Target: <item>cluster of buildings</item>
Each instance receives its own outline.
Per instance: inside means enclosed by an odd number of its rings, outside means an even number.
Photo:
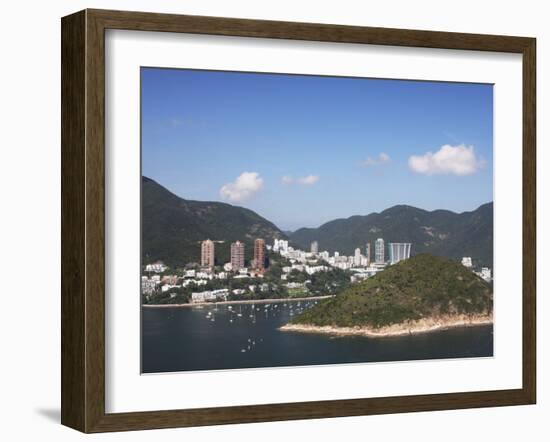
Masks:
[[[142,275],[141,280],[142,293],[146,295],[151,295],[156,292],[166,292],[173,288],[184,288],[191,285],[198,286],[202,286],[207,285],[209,281],[216,279],[224,280],[229,278],[228,272],[220,272],[216,274],[208,271],[186,270],[181,276],[175,275],[166,275],[162,276],[158,274],[150,275]],[[162,267],[156,267],[157,270],[146,270],[153,267],[146,266],[145,272],[162,273],[169,268],[161,262]],[[162,272],[159,268],[163,268]]]
[[[245,244],[239,240],[230,244],[230,261],[223,264],[223,270],[214,272],[216,253],[216,243],[209,239],[201,242],[200,260],[201,268],[184,271],[180,276],[172,275],[162,275],[169,268],[160,261],[145,266],[145,272],[150,273],[141,277],[142,292],[148,296],[160,292],[166,292],[173,288],[197,287],[206,286],[210,282],[217,279],[226,280],[230,279],[263,278],[266,268],[266,250],[270,250],[288,259],[289,265],[282,267],[281,281],[289,289],[305,289],[310,280],[299,283],[290,278],[292,272],[297,271],[311,275],[337,268],[351,272],[351,283],[356,282],[372,276],[389,266],[410,258],[412,244],[391,242],[386,245],[384,238],[377,238],[372,249],[370,241],[365,244],[364,249],[356,248],[353,255],[347,256],[335,251],[332,255],[327,251],[320,251],[318,241],[312,241],[308,252],[290,246],[287,240],[275,239],[273,245],[266,245],[264,239],[258,238],[254,242],[253,259],[249,268],[245,267]],[[192,292],[190,302],[195,303],[224,300],[231,294],[242,295],[248,291],[252,292],[269,290],[271,285],[265,283],[240,286],[233,290],[226,288],[217,289]],[[471,257],[463,257],[461,263],[488,282],[492,281],[491,269],[484,267],[479,271],[474,270]]]
[[[474,273],[483,279],[487,282],[491,282],[492,280],[492,272],[490,268],[488,267],[482,267],[480,271],[475,271],[473,267],[472,257],[463,257],[461,261],[462,265],[469,269]]]
[[[224,270],[229,271],[238,271],[245,268],[245,243],[237,241],[230,245],[230,262],[224,265]],[[266,262],[265,243],[264,239],[258,238],[254,240],[254,257],[251,264],[252,268],[258,271],[264,271],[266,268]],[[209,239],[208,239],[201,242],[201,267],[212,269],[215,265],[215,242]]]
[[[189,286],[196,287],[205,286],[210,282],[216,279],[226,280],[230,278],[237,279],[262,278],[266,268],[266,252],[265,241],[258,237],[254,242],[254,257],[249,268],[245,267],[245,244],[240,241],[233,242],[230,247],[231,252],[230,261],[224,264],[222,271],[214,272],[216,253],[216,246],[214,241],[208,239],[201,242],[200,259],[201,270],[185,270],[181,276],[171,275],[160,276],[169,268],[160,261],[145,266],[145,272],[150,275],[143,275],[141,281],[142,293],[148,296],[158,292],[163,293],[175,288],[185,288]],[[216,300],[226,300],[230,289],[218,289],[216,290],[205,290],[191,293],[191,302],[204,302]],[[253,292],[257,288],[254,284],[246,288]],[[234,289],[235,294],[241,294],[242,289]],[[260,290],[266,290],[265,286],[260,284]]]
[[[286,279],[285,275],[295,270],[311,274],[321,271],[325,271],[332,267],[353,272],[351,278],[352,282],[369,277],[384,269],[388,265],[392,265],[411,256],[411,243],[388,243],[389,260],[386,259],[386,246],[383,238],[378,238],[374,244],[373,260],[371,256],[371,244],[367,241],[363,254],[361,248],[356,248],[353,256],[345,256],[336,251],[332,255],[327,251],[319,251],[319,241],[313,241],[308,252],[289,246],[288,241],[275,239],[271,250],[289,259],[292,265],[283,268],[282,279]]]

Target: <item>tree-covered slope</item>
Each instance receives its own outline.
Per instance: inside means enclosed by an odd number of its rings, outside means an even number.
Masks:
[[[471,212],[456,213],[445,210],[428,211],[405,205],[394,206],[380,213],[373,213],[363,216],[355,216],[345,219],[337,219],[324,224],[318,228],[303,228],[291,233],[290,240],[304,248],[309,249],[310,242],[317,240],[319,244],[319,250],[336,251],[350,256],[358,246],[363,250],[367,241],[371,243],[371,254],[374,250],[374,241],[378,238],[384,238],[385,242],[412,242],[412,254],[429,253],[454,259],[464,256],[472,256],[475,264],[492,267],[493,255],[493,203],[488,203]]]
[[[190,262],[200,262],[200,241],[207,239],[224,242],[216,242],[216,260],[220,265],[230,260],[230,242],[238,240],[245,242],[247,260],[252,256],[252,245],[255,238],[263,238],[270,243],[275,238],[287,238],[284,234],[272,223],[248,209],[218,202],[209,202],[186,200],[177,196],[153,180],[142,176],[142,260],[144,264],[160,260],[171,266],[181,266]]]
[[[359,284],[350,287],[335,297],[322,302],[293,319],[292,323],[322,326],[353,327],[357,326],[380,327],[415,320],[453,314],[483,314],[492,313],[493,303],[492,289],[490,285],[460,264],[450,260],[428,254],[421,254],[396,264]]]

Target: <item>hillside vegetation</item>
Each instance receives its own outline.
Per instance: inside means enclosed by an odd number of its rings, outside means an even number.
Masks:
[[[354,327],[358,326],[379,327],[443,315],[462,314],[471,315],[492,313],[493,303],[492,288],[489,284],[458,263],[439,257],[427,254],[421,254],[392,266],[361,283],[351,286],[335,297],[324,301],[293,319],[292,324],[303,324],[319,326]]]
[[[200,241],[207,239],[221,242],[216,242],[216,259],[219,266],[230,260],[230,242],[238,240],[244,242],[247,261],[251,258],[253,251],[253,242],[255,238],[264,238],[268,244],[275,238],[287,238],[284,234],[272,223],[249,209],[219,202],[197,201],[183,199],[174,194],[150,178],[142,177],[142,260],[144,264],[160,260],[172,267],[200,261]]]

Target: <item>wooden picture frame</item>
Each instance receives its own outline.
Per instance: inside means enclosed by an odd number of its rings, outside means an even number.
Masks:
[[[86,10],[62,18],[62,366],[62,424],[84,432],[99,432],[317,418],[528,404],[535,404],[536,396],[536,139],[536,42],[534,38],[347,26],[101,10]],[[105,410],[105,163],[105,29],[154,31],[281,39],[500,52],[521,54],[523,61],[523,309],[523,386],[517,389],[292,403],[108,414]]]

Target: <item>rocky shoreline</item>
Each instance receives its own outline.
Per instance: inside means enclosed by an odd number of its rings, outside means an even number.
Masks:
[[[354,327],[319,326],[304,324],[286,324],[278,329],[287,332],[314,333],[328,334],[339,336],[391,337],[427,333],[454,328],[477,326],[492,324],[493,320],[492,314],[486,314],[484,315],[447,315],[423,319],[385,326],[380,328],[360,326]]]

